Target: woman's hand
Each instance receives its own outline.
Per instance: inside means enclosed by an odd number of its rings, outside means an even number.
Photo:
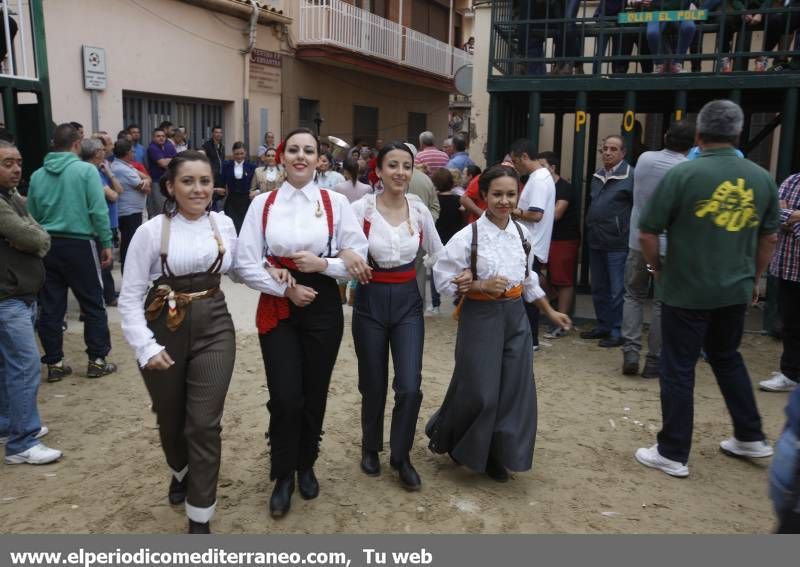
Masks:
[[[319,257],[309,251],[301,251],[292,255],[291,258],[295,263],[299,271],[305,273],[316,273],[323,272],[328,266],[327,260]]]
[[[479,280],[471,282],[471,289],[485,294],[495,298],[501,296],[505,291],[508,285],[509,281],[508,279],[502,276],[496,276],[496,277],[483,280]]]
[[[296,281],[289,270],[284,268],[279,268],[268,266],[267,271],[272,278],[274,280],[279,283],[285,283],[289,287],[295,287]]]
[[[301,285],[296,285],[293,287],[288,287],[285,292],[285,297],[287,298],[298,307],[304,307],[310,304],[316,298],[317,294],[316,290],[307,286]]]
[[[350,275],[362,284],[368,284],[372,276],[372,269],[362,257],[351,249],[346,249],[339,252],[338,257],[342,259]]]
[[[546,314],[553,324],[565,330],[569,330],[572,324],[571,320],[568,315],[557,311],[551,308]]]
[[[472,286],[473,276],[470,269],[468,269],[463,271],[458,275],[450,281],[456,286],[458,294],[464,294],[469,292]]]
[[[175,364],[165,349],[150,358],[144,368],[150,370],[166,370]]]
[[[227,189],[223,187],[215,187],[213,190],[216,195],[223,197],[227,194]]]

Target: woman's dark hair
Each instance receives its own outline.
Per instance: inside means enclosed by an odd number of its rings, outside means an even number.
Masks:
[[[504,177],[510,177],[519,182],[519,175],[513,167],[502,165],[496,165],[481,174],[478,181],[479,191],[482,198],[486,199],[491,183],[495,180]]]
[[[411,156],[412,164],[413,165],[415,155],[410,148],[403,142],[399,141],[393,141],[383,146],[377,155],[376,162],[377,167],[381,168],[384,157],[391,151],[395,150],[399,150],[407,152]]]
[[[477,176],[481,174],[482,170],[479,166],[475,165],[470,165],[465,168],[468,175],[472,176],[473,177]]]
[[[324,152],[319,155],[320,158],[325,157],[328,161],[330,165],[334,165],[334,161],[332,153],[328,152]]]
[[[306,128],[298,128],[293,130],[286,135],[283,141],[282,145],[285,146],[289,139],[296,135],[301,134],[307,134],[313,137],[316,145],[317,153],[320,154],[320,144],[319,139],[310,129]]]
[[[359,166],[358,161],[351,158],[347,158],[343,163],[342,170],[350,175],[351,180],[354,184],[358,182],[359,172]]]
[[[240,141],[238,141],[233,144],[232,148],[232,152],[238,150],[238,149],[242,149],[246,150],[244,143]]]
[[[173,196],[168,193],[167,186],[167,182],[174,183],[180,168],[184,163],[195,161],[200,161],[210,165],[210,162],[205,153],[194,150],[186,150],[179,153],[171,160],[159,181],[160,192],[166,198],[162,211],[165,214],[172,216],[177,212],[177,204]]]
[[[442,192],[442,193],[450,191],[454,186],[454,180],[451,172],[446,167],[440,167],[435,171],[431,177],[431,180],[435,187],[437,192]]]

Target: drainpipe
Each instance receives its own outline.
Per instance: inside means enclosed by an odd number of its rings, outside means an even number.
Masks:
[[[249,128],[249,100],[250,80],[249,76],[250,72],[250,54],[255,44],[259,12],[259,6],[256,0],[249,0],[253,10],[251,15],[250,22],[249,39],[247,48],[242,51],[244,62],[243,85],[243,142],[246,148],[250,151]]]

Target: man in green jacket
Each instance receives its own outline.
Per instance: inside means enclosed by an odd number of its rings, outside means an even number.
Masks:
[[[37,407],[37,394],[41,376],[39,354],[34,331],[34,323],[36,312],[36,296],[45,278],[42,260],[50,247],[50,236],[27,214],[23,198],[15,191],[21,175],[22,158],[14,143],[0,141],[0,264],[3,268],[0,272],[0,444],[5,443],[5,462],[9,464],[44,464],[60,459],[62,452],[47,447],[38,440],[48,432],[47,427],[42,426]]]
[[[57,382],[71,373],[72,369],[64,364],[62,325],[67,307],[67,290],[71,289],[79,302],[85,323],[84,334],[88,357],[87,378],[97,378],[116,371],[116,366],[104,360],[111,348],[110,337],[104,302],[100,269],[110,264],[112,259],[112,236],[110,231],[108,210],[101,181],[94,166],[78,159],[80,136],[77,130],[69,124],[61,124],[55,130],[53,136],[53,151],[45,156],[44,165],[31,176],[27,203],[30,214],[51,236],[51,249],[44,259],[46,278],[40,295],[41,313],[38,328],[40,340],[45,352],[42,362],[48,364],[48,382]],[[98,255],[98,242],[101,249]]]

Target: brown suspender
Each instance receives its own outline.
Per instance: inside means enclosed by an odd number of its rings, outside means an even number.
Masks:
[[[474,280],[478,280],[477,271],[477,260],[478,238],[478,232],[477,221],[471,224],[472,228],[472,237],[470,249],[470,268]],[[521,227],[517,222],[512,219],[511,222],[513,222],[517,230],[522,243],[523,249],[525,253],[525,274],[526,280],[529,275],[530,270],[528,260],[531,248],[530,243],[526,240],[524,238]]]

